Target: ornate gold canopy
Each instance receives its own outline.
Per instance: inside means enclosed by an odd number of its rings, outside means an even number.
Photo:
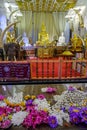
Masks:
[[[40,11],[45,12],[54,12],[58,11],[60,11],[58,12],[63,11],[61,12],[66,11],[69,9],[74,7],[76,3],[77,0],[16,0],[17,4],[18,5],[20,10],[25,11],[29,11],[40,12],[38,11],[42,12]]]

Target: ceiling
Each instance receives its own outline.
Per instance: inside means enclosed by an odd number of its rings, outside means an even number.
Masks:
[[[9,6],[9,9],[12,13],[12,11],[17,9],[18,8],[22,11],[37,11],[35,12],[40,11],[49,12],[62,11],[66,11],[70,8],[73,8],[74,6],[83,5],[87,5],[87,0],[0,0],[0,14],[2,14],[6,13],[5,3],[7,3],[11,6]],[[14,7],[13,9],[13,5],[17,5]]]
[[[17,4],[20,10],[25,11],[41,11],[50,12],[61,11],[65,11],[74,6],[75,6],[77,0],[0,0],[0,12],[2,10],[3,13],[4,9],[4,3],[6,3],[6,2],[10,4]]]
[[[19,5],[20,10],[25,11],[32,11],[39,12],[37,11],[49,12],[64,11],[66,11],[70,8],[74,7],[76,3],[77,0],[16,0],[18,7]]]

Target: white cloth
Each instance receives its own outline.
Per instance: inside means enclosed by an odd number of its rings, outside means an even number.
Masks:
[[[70,40],[70,27],[69,22],[66,22],[65,27],[64,36],[65,34],[65,43],[68,44]]]
[[[84,26],[86,29],[87,31],[87,14],[84,18]]]
[[[74,33],[77,34],[79,34],[79,23],[80,25],[79,21],[79,17],[76,13],[75,19],[74,17],[73,21]]]

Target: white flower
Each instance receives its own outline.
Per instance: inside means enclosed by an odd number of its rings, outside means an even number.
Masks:
[[[6,99],[10,101],[8,102],[14,103],[18,103],[22,102],[23,98],[23,92],[19,92],[21,93],[14,93],[13,97],[9,97]]]
[[[46,92],[47,91],[47,87],[43,88],[41,88],[41,92]]]
[[[49,114],[52,116],[55,116],[57,120],[59,125],[62,126],[63,126],[63,122],[64,120],[69,123],[70,120],[69,115],[68,113],[64,113],[62,110],[58,110],[55,109],[51,110]]]
[[[56,104],[55,104],[51,107],[54,108],[58,109],[62,107],[65,107],[66,110],[68,110],[72,102],[72,104],[78,104],[78,106],[79,106],[83,105],[81,104],[83,100],[84,100],[86,96],[85,92],[82,92],[78,90],[74,90],[76,91],[67,91],[63,92],[60,96],[58,95],[54,96],[54,100],[57,101]]]
[[[63,126],[63,120],[60,115],[57,116],[58,122],[58,124],[61,126]]]
[[[33,103],[33,104],[37,105],[36,108],[38,110],[45,110],[50,111],[50,105],[45,98],[43,99],[35,99]]]
[[[69,115],[70,114],[63,112],[62,109],[59,113],[59,114],[61,117],[63,119],[67,122],[69,123],[70,120]]]
[[[13,124],[18,126],[23,123],[24,118],[29,114],[27,112],[19,111],[21,112],[14,113],[12,117],[12,122]]]
[[[64,117],[63,117],[65,121],[69,123],[70,122],[70,118],[68,113],[65,113]]]
[[[0,107],[3,107],[8,105],[2,101],[0,101]]]

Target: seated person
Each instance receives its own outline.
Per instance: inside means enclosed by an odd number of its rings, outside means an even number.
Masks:
[[[61,35],[59,38],[58,43],[57,41],[57,46],[64,46],[65,44],[65,39],[63,31]]]

